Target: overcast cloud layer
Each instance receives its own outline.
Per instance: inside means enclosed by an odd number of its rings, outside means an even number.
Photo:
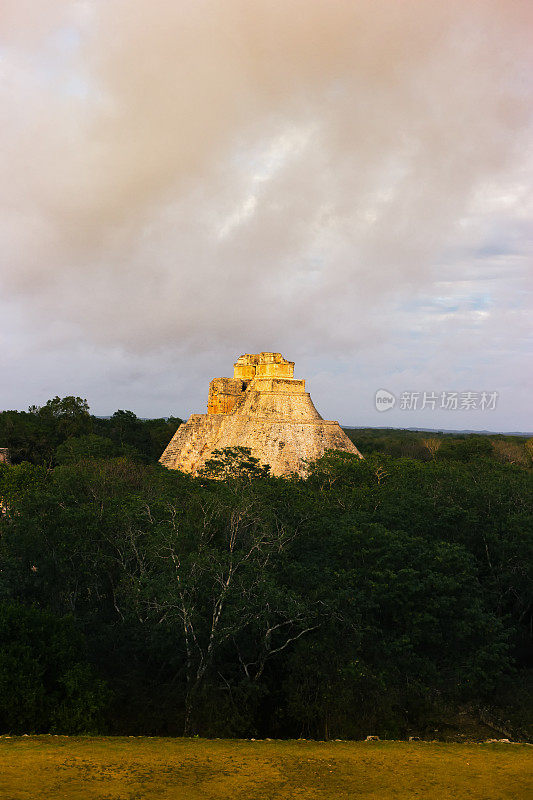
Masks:
[[[530,338],[533,188],[532,3],[528,0],[345,0],[3,0],[0,17],[0,408],[25,408],[60,393],[86,396],[94,413],[109,414],[119,407],[147,416],[203,411],[209,378],[231,373],[231,364],[241,352],[278,351],[295,361],[322,415],[350,424],[531,430]],[[393,391],[497,391],[500,399],[494,411],[374,411],[374,392],[381,387]]]

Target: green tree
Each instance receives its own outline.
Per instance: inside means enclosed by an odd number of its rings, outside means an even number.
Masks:
[[[491,458],[418,460],[371,453],[363,459],[330,451],[311,468],[308,480],[271,478],[245,453],[220,454],[222,480],[199,478],[124,457],[85,458],[84,446],[103,442],[82,438],[82,458],[78,459],[79,436],[63,449],[75,448],[74,458],[50,470],[47,465],[0,465],[0,603],[47,610],[55,618],[71,617],[73,627],[85,637],[80,654],[65,669],[64,693],[75,685],[77,672],[94,663],[112,691],[104,714],[114,733],[177,733],[186,730],[214,735],[357,736],[372,732],[394,735],[423,731],[442,705],[492,708],[521,685],[518,707],[527,703],[529,681],[525,672],[530,637],[532,524],[531,470]],[[28,713],[43,727],[37,702]],[[111,420],[95,420],[105,432]],[[34,653],[28,663],[42,663]]]
[[[151,613],[155,625],[165,624],[184,647],[186,688],[185,692],[184,733],[190,734],[199,715],[198,700],[206,680],[214,672],[223,675],[228,670],[223,658],[228,658],[242,668],[241,679],[253,683],[261,678],[266,662],[312,627],[308,622],[305,603],[286,592],[282,598],[275,579],[275,564],[286,546],[288,534],[264,503],[258,482],[249,483],[247,471],[237,491],[235,485],[220,483],[204,493],[186,510],[170,505],[166,518],[155,524],[150,538],[139,536],[132,545],[139,559],[135,575],[135,593],[142,613]]]
[[[88,435],[77,437],[70,437],[56,449],[56,455],[55,459],[57,464],[77,463],[89,458],[96,459],[108,458],[119,455],[118,449],[111,439],[93,434],[86,434]]]
[[[251,449],[246,447],[230,447],[220,450],[214,449],[212,458],[207,460],[204,467],[200,472],[200,476],[221,480],[250,480],[256,478],[264,478],[268,476],[270,471],[269,465],[261,464],[259,459],[251,455]]]
[[[322,626],[300,641],[288,655],[283,704],[285,719],[294,725],[300,719],[308,736],[359,735],[376,730],[387,735],[404,733],[421,700],[442,697],[458,700],[489,695],[508,664],[505,628],[488,607],[477,578],[474,559],[460,546],[433,542],[398,531],[389,531],[376,524],[354,528],[337,515],[327,519],[323,514],[301,539],[294,540],[288,580],[291,586],[322,609]]]
[[[95,676],[94,670],[85,660],[85,648],[83,638],[71,617],[58,617],[47,611],[12,603],[0,603],[0,731],[17,733],[51,732],[72,733],[90,733],[101,729],[103,713],[108,700],[108,693],[103,682]]]

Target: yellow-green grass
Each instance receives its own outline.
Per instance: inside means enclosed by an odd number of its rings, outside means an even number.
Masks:
[[[533,747],[523,744],[460,744],[413,742],[341,742],[216,740],[137,737],[77,737],[33,736],[0,738],[0,799],[5,800],[243,800],[362,800],[527,800],[533,796]]]

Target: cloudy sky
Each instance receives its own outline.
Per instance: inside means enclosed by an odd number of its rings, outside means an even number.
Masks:
[[[235,358],[243,352],[278,351],[294,361],[323,417],[354,425],[531,431],[531,326],[533,243],[533,3],[529,0],[91,0],[2,0],[0,19],[0,408],[25,408],[59,394],[87,397],[93,413],[106,415],[121,407],[144,417],[204,411],[210,377],[230,375]],[[424,392],[499,393],[494,409],[421,407]],[[397,406],[383,414],[375,410],[374,395],[379,388],[396,394]],[[402,408],[401,393],[419,393],[417,408]]]

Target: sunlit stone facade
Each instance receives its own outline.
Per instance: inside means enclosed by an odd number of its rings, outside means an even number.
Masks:
[[[306,475],[308,463],[317,459],[329,448],[361,455],[337,422],[323,420],[305,389],[305,380],[294,378],[294,363],[287,360],[279,353],[264,352],[257,354],[246,354],[239,357],[234,366],[234,378],[216,378],[212,380],[209,389],[207,414],[192,414],[187,423],[180,427],[161,457],[160,462],[166,467],[197,474],[216,450],[238,446],[250,448],[252,454],[265,464],[270,464],[272,475],[287,476],[291,474]]]

